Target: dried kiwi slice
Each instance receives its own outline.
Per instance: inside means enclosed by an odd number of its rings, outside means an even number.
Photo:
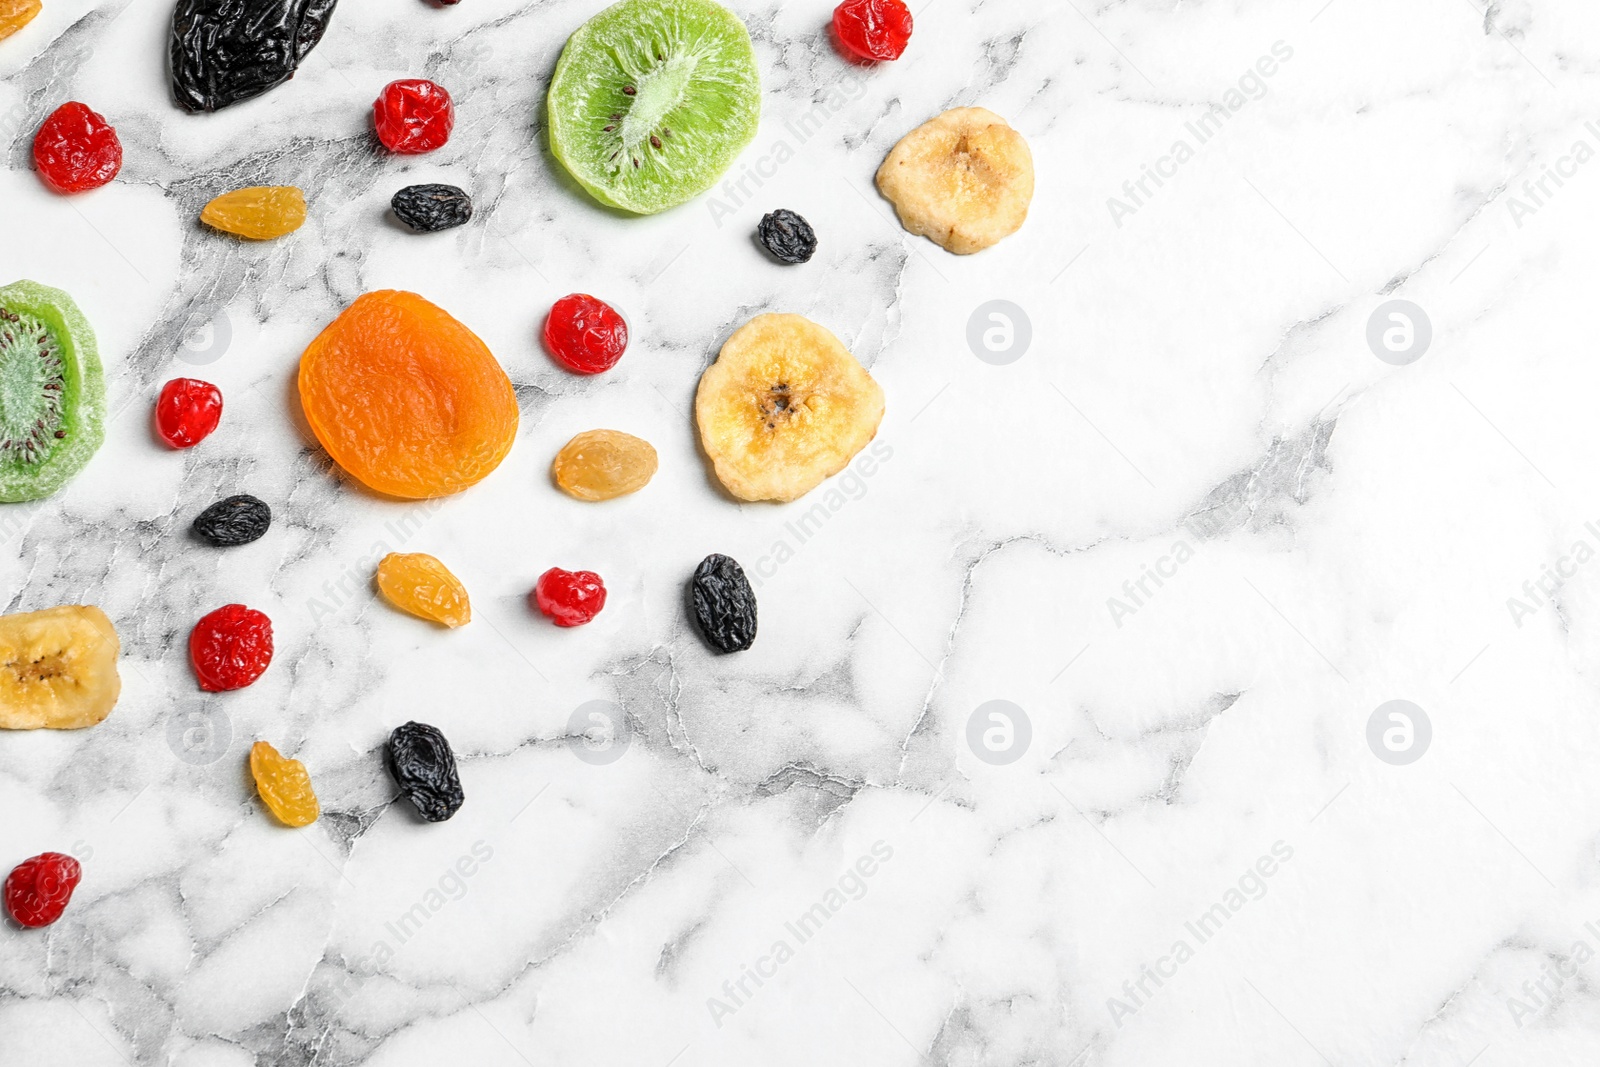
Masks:
[[[94,334],[87,320],[67,293],[25,279],[0,289],[0,502],[35,500],[53,494],[82,469],[99,448],[104,438],[105,386]]]
[[[622,0],[593,17],[570,37],[558,63],[547,97],[548,127],[553,152],[586,190],[602,203],[640,214],[651,214],[680,204],[709,189],[756,134],[760,109],[759,76],[749,34],[737,16],[712,0]]]

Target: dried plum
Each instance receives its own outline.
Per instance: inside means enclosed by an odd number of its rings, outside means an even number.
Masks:
[[[168,56],[174,101],[190,112],[211,112],[268,91],[289,78],[321,38],[333,14],[337,0],[178,0],[172,22]]]
[[[394,729],[390,736],[386,754],[389,769],[403,795],[409,799],[423,820],[439,823],[452,817],[462,806],[464,798],[452,750],[442,733],[433,726],[412,721]]]
[[[786,264],[800,264],[808,262],[814,254],[818,245],[817,237],[811,226],[803,217],[788,209],[778,209],[763,216],[758,225],[757,236],[760,243],[773,257]]]
[[[271,524],[271,509],[264,501],[246,494],[238,494],[217,502],[204,510],[193,522],[192,529],[197,536],[213,546],[226,547],[251,543],[264,535]]]
[[[391,208],[397,218],[412,230],[419,232],[436,232],[462,225],[472,219],[473,207],[470,196],[460,188],[444,184],[419,184],[405,187],[398,191],[391,200]]]
[[[744,572],[736,561],[724,555],[712,553],[696,568],[690,589],[690,598],[693,618],[706,641],[720,652],[729,653],[748,649],[753,644],[757,629],[757,608],[754,593]]]

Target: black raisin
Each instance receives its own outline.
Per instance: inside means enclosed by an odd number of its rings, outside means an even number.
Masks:
[[[808,262],[816,251],[818,242],[812,227],[803,217],[787,209],[779,209],[763,216],[758,226],[757,237],[761,245],[774,257],[783,263],[800,264]]]
[[[169,48],[169,63],[173,96],[177,103],[190,112],[210,112],[262,94],[288,79],[322,37],[338,0],[178,0],[172,21]]]
[[[419,232],[436,232],[464,224],[472,218],[473,206],[469,195],[460,188],[443,184],[419,184],[405,187],[397,192],[391,200],[391,208],[398,219],[412,230]]]
[[[236,546],[250,543],[265,535],[271,523],[271,509],[263,500],[241,493],[216,502],[197,516],[191,525],[194,533],[209,544],[219,547]]]
[[[388,767],[402,793],[414,806],[421,818],[431,823],[450,819],[462,806],[464,798],[453,753],[447,740],[436,727],[412,721],[396,728],[390,735],[386,753]]]
[[[740,565],[733,558],[713,553],[700,563],[695,572],[690,589],[692,615],[705,640],[720,652],[727,653],[748,649],[753,644],[757,629],[757,607],[754,593]]]

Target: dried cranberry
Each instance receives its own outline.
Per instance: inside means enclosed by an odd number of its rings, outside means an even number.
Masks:
[[[191,661],[201,688],[211,692],[239,689],[251,684],[265,671],[273,656],[272,626],[268,617],[263,613],[239,604],[229,604],[205,616],[195,625],[190,638]]]
[[[162,388],[156,408],[157,426],[162,438],[174,448],[189,448],[200,442],[216,429],[222,412],[222,394],[218,387],[200,379],[178,378],[169,381]]]
[[[589,623],[604,607],[607,593],[602,580],[596,573],[587,571],[570,572],[559,568],[551,568],[538,578],[534,593],[535,603],[541,612],[552,619],[556,626],[570,627]]]
[[[80,102],[68,102],[57,109],[44,121],[36,135],[33,146],[35,166],[43,183],[55,192],[65,194],[87,191],[105,185],[117,175],[122,165],[122,148],[115,131],[102,116]]]
[[[913,29],[913,16],[903,0],[843,0],[834,11],[833,28],[841,46],[855,58],[872,61],[893,60],[899,58],[905,50]]]
[[[454,109],[450,95],[441,85],[425,79],[404,79],[389,83],[374,104],[374,118],[377,135],[385,147],[394,152],[404,154],[417,154],[432,151],[443,146],[448,140],[454,125]]]
[[[572,294],[558,300],[552,307],[544,327],[544,340],[552,355],[565,366],[578,373],[593,374],[608,370],[620,360],[628,345],[628,328],[621,316],[609,305],[587,294]]]
[[[63,914],[81,878],[81,866],[73,857],[60,853],[46,852],[26,860],[13,869],[5,881],[3,891],[6,908],[16,922],[25,927],[41,927],[54,923]]]

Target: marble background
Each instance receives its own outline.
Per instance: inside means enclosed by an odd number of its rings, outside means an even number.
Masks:
[[[121,629],[125,691],[115,714],[91,732],[0,737],[0,867],[49,848],[76,853],[87,873],[67,917],[46,932],[0,926],[0,1065],[855,1064],[1589,1064],[1600,1049],[1600,681],[1600,448],[1594,441],[1594,280],[1600,264],[1600,15],[1592,4],[1527,2],[924,0],[906,58],[872,71],[848,68],[826,43],[829,0],[732,0],[752,31],[764,76],[764,127],[722,191],[650,220],[605,214],[562,178],[538,133],[544,84],[566,37],[601,0],[465,0],[457,6],[346,1],[296,79],[264,97],[208,117],[180,113],[162,71],[169,0],[48,0],[39,20],[0,46],[0,282],[23,276],[70,290],[97,328],[118,416],[96,461],[58,497],[0,512],[4,611],[95,602]],[[305,433],[292,390],[298,352],[356,294],[384,286],[419,290],[484,336],[515,381],[524,419],[513,454],[482,486],[433,506],[379,501],[343,480]],[[697,377],[735,326],[768,309],[805,313],[836,331],[886,388],[876,462],[790,506],[735,505],[707,477],[688,413]],[[1005,244],[963,260],[901,232],[870,178],[894,140],[944,107],[995,109],[1031,140],[1039,176],[1031,220]],[[119,128],[127,163],[114,185],[68,200],[46,193],[29,170],[32,130],[63,100],[85,100]],[[461,756],[468,804],[450,823],[426,827],[396,804],[378,754],[389,729],[413,717],[442,727]],[[571,434],[603,425],[650,439],[662,470],[645,492],[601,507],[568,500],[548,484],[549,458]],[[275,665],[247,691],[201,695],[183,652],[194,619],[229,600],[267,610],[279,636]],[[685,626],[682,583],[709,551],[731,553],[760,578],[761,638],[749,654],[716,659]],[[569,291],[595,291],[629,315],[636,341],[613,373],[583,380],[555,368],[534,338],[548,304]],[[374,602],[374,558],[400,547],[440,555],[472,590],[476,620],[442,633]],[[456,94],[460,122],[446,149],[410,160],[375,151],[367,108],[385,82],[434,77]],[[197,210],[217,191],[261,182],[305,187],[312,216],[292,238],[246,246],[201,229]],[[264,816],[243,769],[256,737],[308,763],[325,807],[320,823],[292,833]],[[228,396],[222,429],[193,452],[166,451],[148,425],[155,391],[180,374],[215,380]],[[550,565],[598,569],[613,599],[594,625],[559,632],[525,606],[532,580]],[[465,185],[479,204],[470,227],[420,238],[386,218],[389,195],[419,180]],[[261,542],[218,553],[186,535],[193,514],[234,491],[261,495],[278,517]],[[772,265],[749,239],[759,215],[784,205],[811,218],[824,243],[808,268]],[[967,335],[998,299],[1029,325],[1000,363]],[[1432,335],[1399,355],[1367,342],[1397,299]],[[579,740],[591,713],[614,707],[623,731],[609,750]],[[1011,741],[983,732],[994,700],[1010,701]]]

